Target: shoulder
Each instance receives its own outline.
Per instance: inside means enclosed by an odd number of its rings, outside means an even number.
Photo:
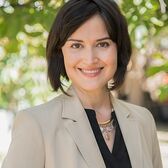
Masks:
[[[44,117],[49,116],[47,115],[52,115],[53,112],[55,114],[56,112],[61,110],[62,109],[62,105],[61,100],[59,95],[58,97],[56,97],[49,101],[39,105],[29,108],[22,110],[21,113],[28,113],[32,115],[37,118]]]
[[[30,108],[25,109],[18,112],[15,119],[14,126],[18,125],[16,124],[20,125],[20,123],[25,124],[25,123],[29,123],[29,125],[32,123],[37,126],[43,129],[43,128],[49,129],[46,127],[52,126],[52,127],[59,122],[61,118],[62,106],[62,100],[61,96],[58,96],[51,100],[40,105],[35,106]]]
[[[122,116],[124,116],[124,121],[125,119],[125,115],[130,122],[136,124],[133,126],[137,125],[144,137],[149,140],[147,140],[149,144],[153,141],[152,138],[156,137],[156,126],[155,121],[152,115],[152,114],[147,108],[140,106],[129,103],[122,100],[117,99],[115,100],[115,104],[117,108],[117,109],[121,115]]]
[[[141,106],[130,103],[127,102],[119,99],[115,99],[115,104],[118,104],[116,105],[121,107],[121,110],[122,108],[124,112],[127,111],[131,118],[143,123],[145,123],[143,124],[150,122],[148,123],[152,122],[153,124],[154,120],[154,119],[151,112],[146,108]]]

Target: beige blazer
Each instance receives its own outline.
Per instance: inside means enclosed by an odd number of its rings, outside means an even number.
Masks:
[[[23,111],[18,114],[15,120],[12,133],[12,141],[7,155],[4,161],[2,168],[106,168],[97,144],[89,122],[85,111],[72,87],[67,92],[74,96],[70,97],[62,95],[46,103]],[[152,115],[147,109],[121,101],[111,96],[112,101],[121,129],[124,138],[131,162],[133,168],[162,168],[162,166],[159,148],[155,125]]]

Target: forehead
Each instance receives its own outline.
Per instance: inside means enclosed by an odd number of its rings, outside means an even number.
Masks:
[[[70,37],[71,38],[78,38],[82,39],[80,38],[86,39],[84,38],[88,39],[97,38],[101,38],[103,36],[109,36],[107,30],[106,26],[103,19],[102,18],[99,14],[96,14],[94,15],[89,19],[82,24]]]

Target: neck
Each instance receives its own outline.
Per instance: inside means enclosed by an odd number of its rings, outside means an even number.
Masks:
[[[84,108],[88,109],[92,109],[95,110],[98,115],[105,116],[107,117],[108,116],[111,114],[112,106],[111,100],[110,97],[110,91],[105,88],[100,89],[95,91],[88,91],[79,89],[75,87],[74,88]]]

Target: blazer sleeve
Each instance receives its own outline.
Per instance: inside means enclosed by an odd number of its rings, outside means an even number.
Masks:
[[[153,139],[152,146],[152,154],[153,168],[163,168],[161,157],[160,149],[157,135],[157,131],[154,119],[152,116],[152,141]]]
[[[12,141],[9,148],[7,155],[2,165],[2,168],[44,168],[44,145],[43,141],[42,132],[38,123],[31,113],[27,112],[23,111],[25,112],[19,112],[19,113],[16,117],[13,128],[12,135]]]

